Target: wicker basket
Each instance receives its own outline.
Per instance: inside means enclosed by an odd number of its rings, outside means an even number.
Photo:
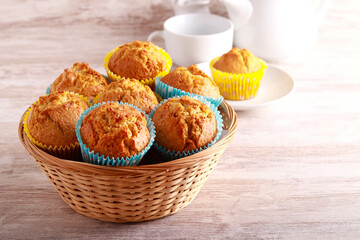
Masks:
[[[100,166],[81,162],[65,160],[52,156],[43,151],[30,142],[23,130],[23,117],[19,124],[19,138],[26,149],[33,157],[59,193],[63,200],[75,211],[91,218],[109,222],[135,222],[156,219],[178,212],[192,201],[198,193],[227,146],[233,140],[237,127],[237,118],[233,109],[225,101],[218,107],[223,116],[225,135],[210,148],[190,156],[168,162],[130,167],[116,167]],[[145,156],[147,160],[157,157],[154,150]]]

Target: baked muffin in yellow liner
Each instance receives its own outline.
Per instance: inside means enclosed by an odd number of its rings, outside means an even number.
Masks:
[[[31,142],[35,144],[35,145],[51,155],[64,159],[67,159],[80,161],[82,160],[79,143],[76,141],[73,143],[66,145],[59,145],[61,146],[53,145],[47,145],[37,140],[30,134],[28,121],[33,109],[35,105],[39,103],[40,98],[30,107],[29,107],[25,114],[23,123],[24,129],[24,131]],[[90,104],[86,97],[83,96],[76,93],[70,93],[67,91],[63,93],[67,94],[65,95],[72,94],[77,96],[81,99],[86,102],[88,108]],[[60,94],[58,93],[53,93],[56,94]],[[75,131],[75,127],[74,130],[75,135]]]
[[[80,62],[75,62],[72,67],[64,70],[52,84],[51,84],[47,93],[51,93],[63,91],[67,91],[77,93],[84,96],[90,101],[99,93],[103,92],[109,83],[106,77],[96,71],[92,68],[86,62],[78,63]]]
[[[150,42],[146,42],[136,41],[135,42],[122,45],[119,46],[112,50],[105,56],[104,61],[104,66],[107,73],[108,77],[111,81],[118,81],[123,78],[134,78],[140,81],[142,84],[147,85],[152,89],[154,90],[155,88],[155,77],[162,77],[169,73],[170,70],[172,66],[172,60],[169,54],[161,48],[155,45]],[[121,76],[115,73],[109,69],[109,63],[111,58],[114,54],[114,53],[118,51],[120,47],[124,46],[128,44],[132,44],[135,43],[150,43],[166,60],[166,64],[163,71],[159,71],[156,75],[156,76],[148,78],[141,78],[133,76]]]
[[[231,100],[246,100],[251,99],[255,97],[258,91],[262,79],[267,67],[265,61],[259,59],[261,65],[260,69],[254,72],[248,73],[240,73],[238,74],[225,72],[218,70],[214,68],[214,64],[218,61],[220,57],[215,57],[210,63],[210,67],[212,74],[214,80],[218,86],[220,90],[221,95],[226,99]]]

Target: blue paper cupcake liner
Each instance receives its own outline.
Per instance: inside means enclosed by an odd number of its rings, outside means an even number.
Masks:
[[[155,80],[155,87],[156,93],[157,93],[164,99],[170,98],[176,96],[181,96],[185,95],[191,97],[198,97],[203,98],[208,101],[210,102],[217,107],[220,105],[224,98],[221,94],[219,98],[212,98],[205,96],[195,94],[184,91],[166,84],[161,81],[161,77],[156,77]]]
[[[200,96],[189,96],[200,101],[207,105],[211,110],[214,114],[216,119],[217,125],[217,133],[214,139],[209,143],[205,146],[197,149],[195,150],[184,152],[186,151],[174,151],[168,150],[163,147],[159,145],[158,145],[155,141],[154,146],[162,159],[162,160],[166,161],[173,160],[191,155],[197,153],[210,147],[219,139],[223,130],[223,121],[221,113],[219,111],[215,105],[205,99],[204,97]],[[149,116],[152,118],[154,114],[159,107],[170,99],[170,98],[161,102],[150,112]],[[182,96],[175,96],[172,98],[179,98]]]
[[[95,153],[94,151],[89,149],[83,142],[81,138],[80,129],[83,120],[86,115],[92,110],[101,105],[112,102],[114,101],[109,101],[107,102],[99,103],[92,106],[83,112],[79,118],[77,122],[76,129],[76,134],[80,147],[83,159],[85,162],[98,165],[117,166],[134,166],[138,165],[143,157],[153,144],[155,139],[155,133],[156,135],[155,127],[151,118],[141,110],[135,106],[131,104],[120,102],[116,102],[120,105],[124,104],[136,109],[144,114],[146,118],[147,122],[147,126],[149,130],[150,134],[150,139],[148,145],[139,153],[130,157],[116,158],[103,155],[99,156],[99,153]]]
[[[111,80],[107,75],[101,74],[108,82],[109,83],[113,82]]]
[[[50,93],[51,88],[52,84],[50,84],[46,91],[46,95],[49,95]]]

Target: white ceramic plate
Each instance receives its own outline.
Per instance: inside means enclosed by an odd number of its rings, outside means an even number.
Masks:
[[[241,101],[226,100],[234,109],[236,111],[247,110],[268,105],[276,102],[284,98],[294,91],[295,87],[295,81],[293,77],[288,73],[281,69],[268,63],[268,67],[262,80],[257,94],[253,99]],[[209,76],[212,77],[211,71],[209,66],[209,62],[196,64],[197,66]]]

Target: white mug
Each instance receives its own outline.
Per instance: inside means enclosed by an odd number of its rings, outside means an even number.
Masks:
[[[214,58],[227,52],[233,47],[233,37],[234,27],[232,22],[228,19],[217,15],[200,13],[178,15],[167,19],[164,23],[164,30],[152,32],[148,37],[147,41],[151,41],[156,37],[162,37],[165,41],[166,50],[170,55],[176,65],[186,67],[193,64],[210,61]]]

